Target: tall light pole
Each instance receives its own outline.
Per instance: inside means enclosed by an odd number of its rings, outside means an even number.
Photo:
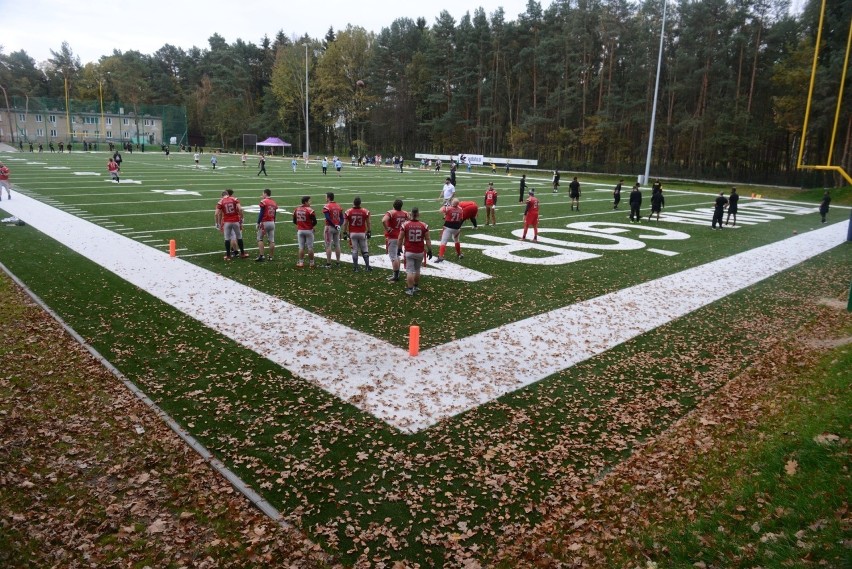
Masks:
[[[663,9],[658,60],[651,120],[649,134],[649,140],[646,160],[645,171],[642,183],[647,184],[649,177],[655,127],[655,121],[657,106],[663,49],[664,41],[664,34],[666,18],[666,10],[667,0],[663,0]]]
[[[64,79],[65,100],[66,106],[66,123],[67,131],[69,138],[69,144],[73,139],[73,134],[71,130],[70,112],[70,103],[68,87],[68,82],[67,71],[61,71]]]
[[[308,160],[310,154],[309,131],[309,87],[308,64],[308,44],[305,43],[305,109],[306,135],[306,142],[305,159]]]
[[[0,88],[3,92],[6,105],[7,121],[9,125],[10,135],[10,142],[14,144],[14,134],[11,125],[11,117],[10,108],[6,91],[4,87],[0,84]]]
[[[99,97],[101,116],[101,126],[100,131],[103,135],[104,141],[106,144],[106,127],[104,110],[103,99],[103,86],[104,78],[99,75],[98,77],[99,93]]]

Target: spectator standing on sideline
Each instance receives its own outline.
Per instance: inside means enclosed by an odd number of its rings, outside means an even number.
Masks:
[[[294,210],[293,215],[293,222],[297,227],[298,257],[297,268],[304,268],[304,256],[307,251],[310,269],[315,267],[314,256],[314,228],[318,222],[314,211],[310,206],[311,196],[303,196],[301,199],[301,205]]]
[[[268,176],[266,169],[266,161],[265,157],[263,153],[260,153],[258,162],[259,170],[257,174],[258,177],[263,172],[264,176]]]
[[[388,280],[394,282],[399,281],[400,269],[400,258],[399,239],[402,226],[410,219],[409,214],[402,209],[404,202],[400,199],[396,199],[393,203],[393,208],[385,213],[382,219],[382,224],[384,228],[385,232],[387,251],[392,264],[393,274]]]
[[[737,192],[736,187],[732,187],[731,192],[729,196],[728,213],[725,224],[727,226],[732,214],[734,219],[732,226],[736,226],[736,216],[738,208],[739,195]]]
[[[259,254],[255,261],[262,262],[266,259],[272,262],[274,253],[275,241],[274,237],[275,233],[275,222],[277,210],[277,204],[271,197],[271,189],[264,189],[262,193],[259,209],[257,224],[257,239]],[[265,258],[264,251],[264,237],[267,238],[269,255]]]
[[[353,271],[357,272],[359,270],[358,263],[359,252],[363,258],[366,270],[372,271],[369,262],[369,257],[368,241],[371,237],[371,231],[370,212],[361,207],[362,202],[360,196],[356,196],[353,201],[353,207],[348,209],[344,214],[344,239],[348,232],[350,242],[353,262]]]
[[[414,207],[411,212],[411,219],[402,226],[398,240],[398,249],[405,249],[406,285],[405,293],[410,296],[420,291],[419,287],[421,267],[424,259],[424,250],[427,258],[432,259],[431,243],[428,225],[419,220],[419,208]]]
[[[524,197],[527,193],[526,188],[527,187],[526,180],[526,174],[522,174],[522,176],[519,182],[519,203],[524,203]]]
[[[442,207],[441,211],[444,215],[444,223],[439,250],[439,255],[436,263],[443,262],[447,243],[452,239],[453,240],[458,259],[462,259],[463,255],[461,251],[460,240],[459,236],[464,214],[457,198],[454,198],[449,206]]]
[[[343,211],[340,205],[335,202],[335,196],[333,192],[326,192],[326,203],[323,208],[323,213],[325,221],[324,234],[324,238],[326,257],[326,262],[323,268],[331,268],[331,255],[333,250],[336,256],[336,266],[340,266],[341,250],[341,227],[343,224]]]
[[[653,190],[650,200],[651,204],[651,212],[649,215],[649,221],[650,221],[655,212],[657,215],[657,221],[659,221],[661,210],[665,204],[662,187],[658,187],[657,189]]]
[[[615,210],[617,209],[621,199],[621,194],[623,179],[620,179],[618,183],[615,187],[613,191],[613,209]]]
[[[640,189],[640,184],[637,182],[634,186],[629,196],[630,214],[630,221],[641,222],[641,217],[640,210],[642,202],[642,195]]]
[[[561,176],[558,169],[557,169],[553,171],[552,182],[553,193],[557,193],[560,183],[560,178]]]
[[[723,222],[722,220],[725,208],[729,202],[722,191],[716,198],[714,204],[714,210],[711,227],[715,230],[717,222],[719,226],[718,229],[722,231]]]
[[[107,168],[112,180],[116,182],[116,183],[120,183],[119,170],[118,166],[114,159],[115,158],[110,157],[108,163]]]
[[[490,223],[494,226],[496,226],[496,219],[497,191],[494,189],[493,182],[489,182],[488,188],[485,193],[484,200],[484,204],[486,212],[486,227]]]
[[[538,225],[539,217],[539,201],[534,194],[534,190],[531,189],[526,203],[526,207],[524,213],[524,223],[522,236],[520,240],[526,240],[527,231],[530,226],[533,228],[533,241],[537,242]]]
[[[440,199],[442,200],[442,207],[449,206],[455,194],[455,187],[452,183],[449,177],[445,179],[445,183],[443,186]]]
[[[831,197],[829,191],[825,189],[819,208],[819,212],[821,216],[821,223],[826,223],[826,217],[829,211],[831,201]]]
[[[579,211],[579,201],[581,193],[580,184],[576,176],[575,176],[572,181],[569,185],[569,196],[571,199],[571,210],[573,211],[576,205],[576,211]]]
[[[4,164],[0,162],[0,200],[2,200],[2,190],[5,188],[7,195],[7,197],[10,201],[11,197],[11,186],[9,180],[10,173],[10,169]]]

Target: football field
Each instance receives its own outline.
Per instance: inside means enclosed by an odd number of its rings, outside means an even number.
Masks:
[[[499,191],[497,226],[462,229],[462,260],[448,247],[448,262],[426,268],[420,294],[410,299],[399,282],[392,284],[379,221],[396,197],[420,208],[436,242],[440,236],[439,195],[443,177],[422,170],[344,166],[341,176],[302,165],[293,173],[288,160],[270,159],[267,179],[232,156],[221,156],[215,172],[204,157],[196,170],[190,155],[149,153],[125,154],[120,184],[108,181],[105,154],[3,154],[21,193],[0,208],[27,221],[27,227],[4,226],[0,261],[159,405],[292,522],[348,562],[406,559],[432,565],[491,555],[504,535],[535,523],[555,496],[593,481],[629,453],[635,445],[660,432],[740,370],[773,338],[755,336],[749,323],[761,319],[776,322],[779,335],[812,317],[805,311],[786,311],[785,298],[807,285],[815,295],[836,296],[850,281],[849,248],[845,242],[848,209],[834,207],[828,224],[821,225],[814,200],[752,198],[743,188],[736,228],[709,229],[715,187],[665,186],[666,204],[660,221],[648,222],[648,190],[641,224],[628,223],[625,189],[620,210],[612,210],[612,178],[582,179],[581,212],[571,212],[565,190],[551,194],[548,174],[528,172],[528,183],[542,200],[539,242],[519,241],[523,204],[518,201],[518,176],[459,172],[458,197],[479,203],[489,180]],[[357,194],[373,214],[372,272],[352,272],[347,246],[339,269],[297,269],[291,211],[308,194],[318,212],[329,190],[346,209]],[[213,226],[213,209],[223,188],[233,188],[247,210],[245,242],[252,258],[224,262],[222,236]],[[275,261],[254,263],[256,206],[265,187],[279,205]],[[406,354],[411,324],[420,325],[422,354],[413,359]],[[808,284],[812,270],[837,278]],[[167,257],[171,239],[177,243],[177,259]]]

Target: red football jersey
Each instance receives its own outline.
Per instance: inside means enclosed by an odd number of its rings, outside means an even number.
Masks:
[[[118,171],[118,166],[116,162],[112,161],[113,162],[108,162],[108,170],[109,172],[113,172]]]
[[[345,213],[345,218],[348,222],[348,229],[349,233],[362,233],[366,232],[367,221],[370,215],[369,211],[363,208],[353,208],[348,209]]]
[[[404,244],[406,252],[419,253],[423,253],[425,249],[425,238],[429,230],[427,225],[421,221],[417,220],[412,220],[403,224],[401,230],[404,240]]]
[[[462,219],[465,220],[471,219],[477,216],[478,212],[478,206],[475,202],[471,201],[466,201],[464,202],[460,202],[459,205],[463,212],[463,216]]]
[[[293,215],[296,222],[297,230],[313,230],[313,221],[312,217],[315,216],[313,209],[307,206],[299,206],[294,211]]]
[[[261,218],[261,222],[270,222],[275,221],[276,216],[277,206],[276,202],[270,198],[263,198],[260,203],[260,207],[263,213]]]
[[[537,218],[539,214],[539,200],[534,196],[530,196],[527,201],[527,204],[525,212],[525,216],[532,218]]]
[[[444,226],[452,228],[459,228],[464,219],[464,212],[461,207],[455,206],[449,206],[444,209]]]
[[[494,188],[489,188],[485,193],[485,205],[489,205],[491,206],[495,205],[497,198],[497,192]]]
[[[0,167],[0,180],[8,180],[10,171],[10,169],[4,165],[4,166]]]
[[[323,212],[324,218],[326,213],[328,213],[331,220],[331,224],[326,218],[325,226],[341,226],[343,223],[343,211],[340,205],[335,202],[328,202],[323,208]]]
[[[405,222],[409,220],[409,215],[407,212],[400,210],[391,210],[387,212],[389,218],[387,224],[386,236],[390,239],[398,239],[400,231]]]
[[[227,223],[230,222],[240,222],[239,204],[239,200],[231,196],[225,196],[217,203],[217,208],[223,212],[223,221]]]

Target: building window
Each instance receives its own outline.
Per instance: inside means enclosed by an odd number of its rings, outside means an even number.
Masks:
[[[108,125],[112,125],[112,117],[107,117],[106,120],[106,124]]]
[[[23,129],[18,129],[20,130],[20,134],[19,136],[23,138],[27,138],[27,129],[25,128],[21,128]]]
[[[39,114],[36,114],[35,116],[35,120],[38,124],[39,123],[43,122],[43,115]]]
[[[86,124],[98,124],[98,117],[94,117],[88,116],[84,118],[85,125]]]
[[[130,123],[128,118],[123,118],[122,120],[122,124],[125,125],[129,125]]]
[[[110,130],[106,131],[106,138],[112,139],[111,138],[113,137],[112,132],[113,131]]]
[[[126,139],[129,139],[130,137],[129,131],[126,131],[122,133],[122,137]]]
[[[19,113],[18,116],[18,120],[22,122],[25,122],[26,120],[26,114],[22,113]]]
[[[57,130],[55,129],[51,129],[50,132],[50,137],[52,138],[56,138],[57,136]]]
[[[39,137],[44,137],[44,129],[40,128],[38,130],[37,128],[36,136]]]
[[[154,120],[152,119],[144,119],[144,126],[154,126]]]
[[[56,124],[57,120],[57,119],[56,115],[49,115],[48,119],[50,123]]]

